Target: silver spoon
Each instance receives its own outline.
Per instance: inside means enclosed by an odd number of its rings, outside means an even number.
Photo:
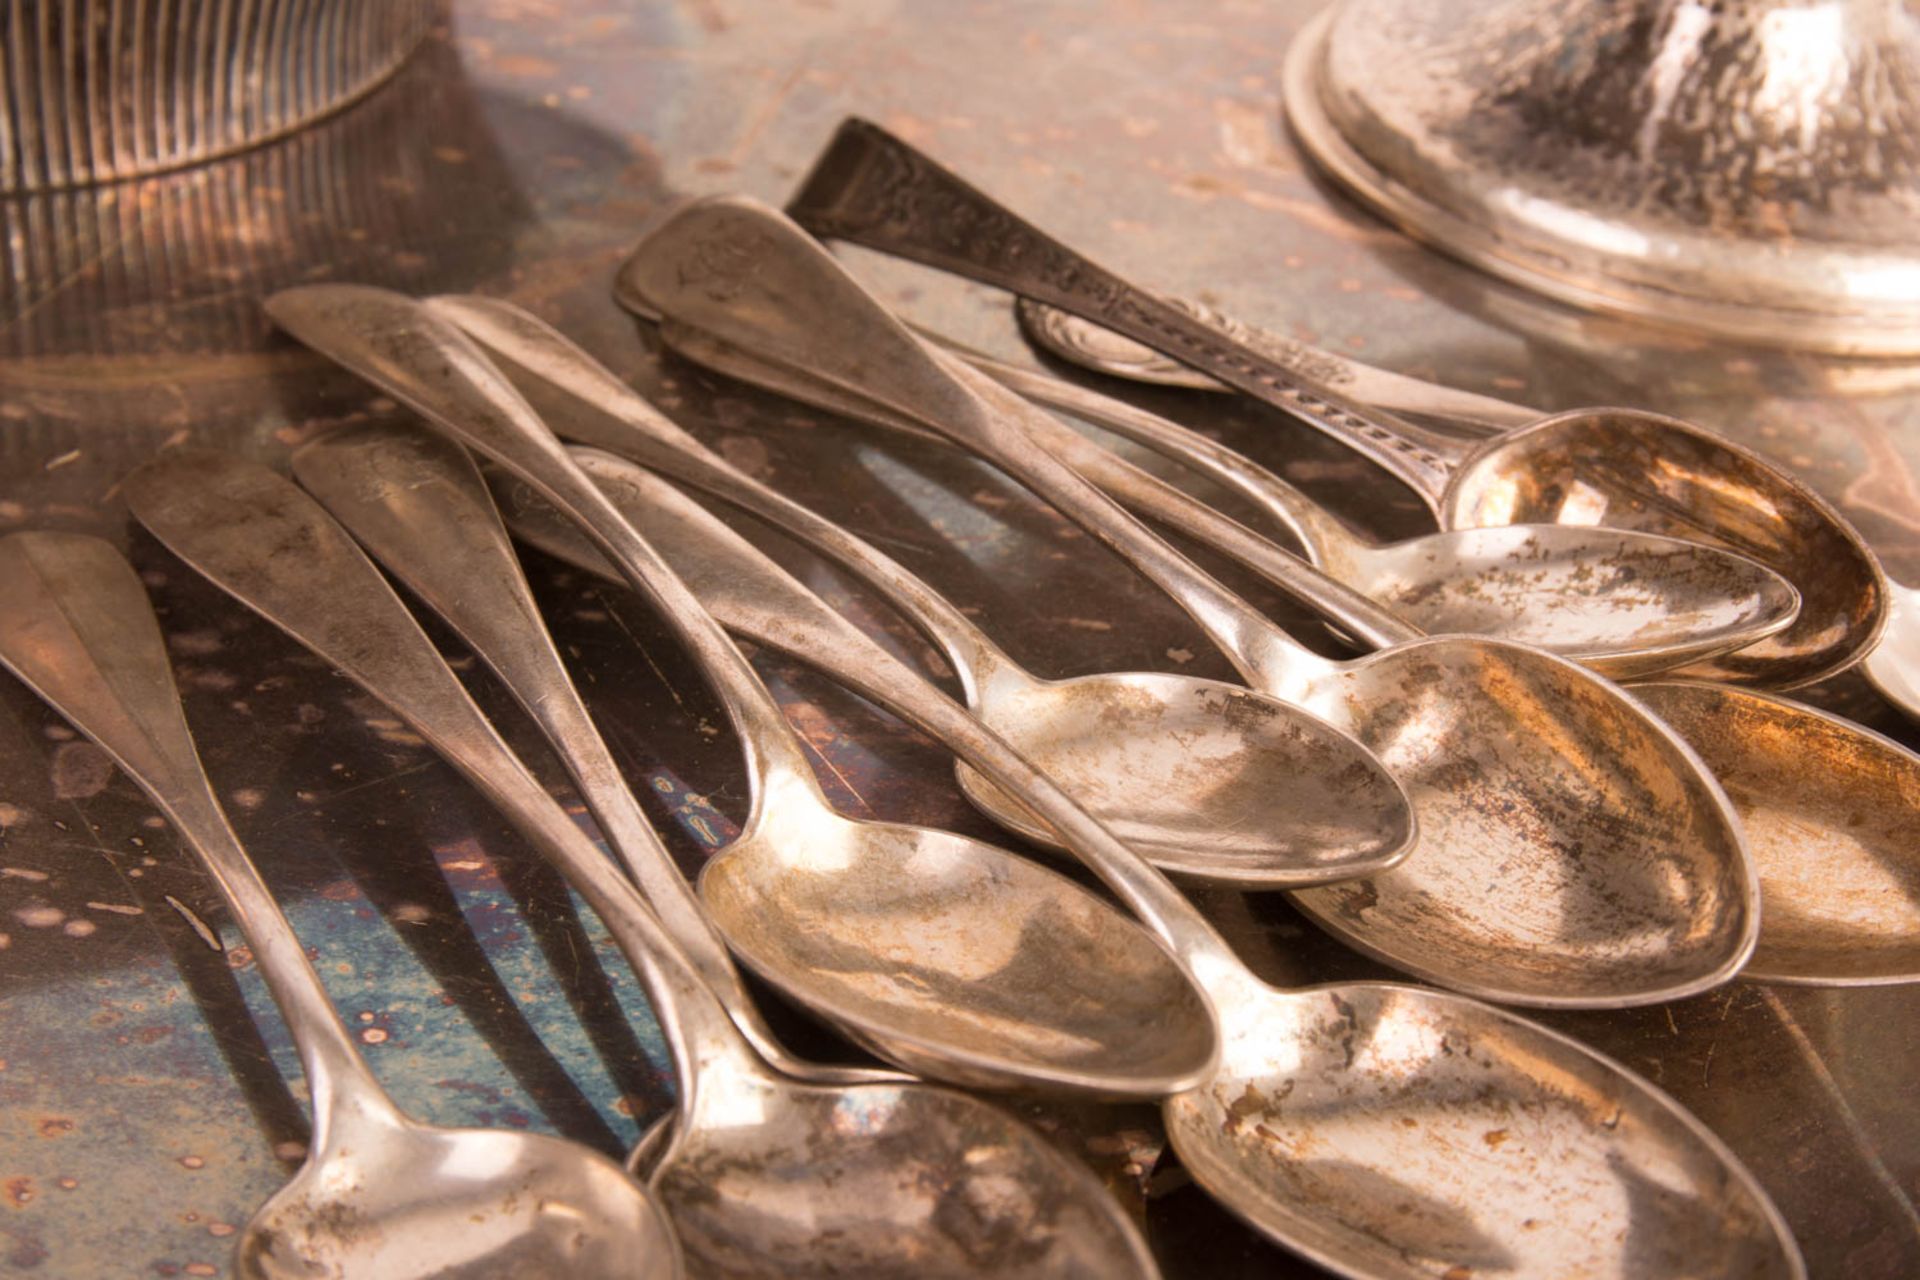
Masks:
[[[955,1090],[914,1083],[825,1085],[790,1080],[761,1061],[626,879],[505,746],[392,590],[347,534],[293,483],[260,466],[217,454],[173,450],[129,476],[124,489],[137,518],[183,560],[384,701],[463,773],[579,890],[645,980],[676,1064],[681,1094],[672,1139],[648,1181],[670,1215],[691,1274],[708,1277],[841,1277],[851,1272],[979,1279],[1006,1274],[1043,1278],[1153,1277],[1157,1272],[1133,1225],[1092,1174],[1003,1110]]]
[[[970,708],[1137,852],[1162,869],[1245,886],[1294,887],[1385,871],[1402,859],[1414,836],[1410,806],[1403,792],[1351,738],[1289,713],[1264,696],[1236,686],[1180,675],[1134,672],[1045,681],[1019,666],[970,620],[870,545],[734,468],[665,417],[568,339],[521,309],[490,298],[436,298],[427,305],[475,338],[562,434],[600,444],[728,500],[913,596],[913,615],[954,666]],[[1050,829],[1022,805],[962,763],[958,775],[967,796],[997,820],[1037,842],[1057,843]]]
[[[1644,676],[1754,643],[1793,624],[1799,595],[1789,583],[1756,561],[1727,550],[1633,530],[1554,524],[1520,524],[1439,532],[1384,545],[1360,535],[1287,482],[1242,455],[1179,425],[1111,397],[966,350],[948,347],[969,364],[1029,399],[1105,428],[1192,467],[1247,499],[1290,531],[1316,567],[1430,633],[1481,634],[1547,648],[1617,680]]]
[[[1135,864],[1129,892],[1207,986],[1221,1015],[1226,1047],[1216,1076],[1162,1105],[1167,1128],[1182,1162],[1214,1197],[1272,1238],[1342,1275],[1391,1279],[1456,1275],[1520,1277],[1787,1277],[1802,1274],[1797,1251],[1766,1196],[1712,1134],[1665,1095],[1589,1048],[1518,1016],[1448,993],[1384,983],[1339,983],[1285,993],[1258,980],[1172,885]],[[656,536],[697,592],[733,629],[793,654],[952,744],[975,731],[951,703],[704,510],[632,464],[594,450],[574,453],[620,508]],[[518,533],[593,572],[613,572],[583,539],[520,486],[506,486],[507,509]]]
[[[150,602],[133,569],[111,545],[94,537],[30,531],[0,538],[0,660],[95,742],[148,794],[207,869],[245,937],[296,1045],[312,1098],[314,1132],[301,1169],[255,1213],[237,1239],[236,1273],[259,1280],[325,1275],[360,1280],[507,1276],[664,1277],[681,1274],[675,1236],[655,1200],[613,1161],[578,1144],[530,1133],[433,1127],[408,1119],[394,1106],[356,1051],[302,946],[232,831],[201,768]]]
[[[1024,422],[1046,415],[983,376],[933,355],[863,290],[824,249],[767,207],[734,198],[685,205],[637,247],[622,274],[663,314],[754,354],[757,364],[725,368],[835,409],[940,431],[1012,474],[1124,556],[1184,606],[1256,688],[1297,703],[1355,733],[1408,787],[1420,824],[1420,847],[1391,872],[1294,894],[1300,906],[1341,939],[1403,970],[1479,996],[1540,1006],[1617,1007],[1675,998],[1726,982],[1748,958],[1758,931],[1757,884],[1732,809],[1704,766],[1680,738],[1613,685],[1567,661],[1525,646],[1461,636],[1410,641],[1345,664],[1316,656],[1132,520],[1024,432]],[[1309,602],[1351,593],[1295,559],[1280,557]],[[1368,604],[1396,640],[1409,632],[1402,621]]]
[[[1116,276],[1041,232],[914,149],[866,121],[846,120],[789,207],[807,229],[927,263],[1067,309],[1146,343],[1343,441],[1416,490],[1444,530],[1516,523],[1610,524],[1728,546],[1783,574],[1802,594],[1801,614],[1792,627],[1745,649],[1693,665],[1687,675],[1788,687],[1830,677],[1865,656],[1885,620],[1886,582],[1870,550],[1844,519],[1806,485],[1725,437],[1673,418],[1625,409],[1574,410],[1474,443],[1420,427],[1317,383]]]
[[[1889,580],[1891,614],[1881,639],[1865,662],[1865,675],[1893,705],[1914,721],[1920,722],[1920,590]]]
[[[767,979],[858,1040],[925,1077],[984,1087],[1051,1087],[1153,1099],[1190,1082],[1211,1060],[1214,1029],[1170,959],[1149,938],[1072,882],[989,845],[925,828],[844,819],[814,784],[801,743],[769,704],[749,707],[751,810],[741,834],[701,881],[722,931]],[[461,447],[421,429],[370,428],[325,436],[295,455],[294,474],[362,543],[462,636],[544,726],[596,812],[610,814],[613,843],[659,913],[692,937],[711,988],[727,992],[736,1018],[753,1007],[680,872],[645,822],[554,652],[485,484]],[[716,891],[742,865],[762,869],[752,897]],[[761,1053],[788,1074],[815,1078],[805,1064]],[[851,875],[805,874],[806,863],[848,868]],[[756,1016],[748,1039],[778,1044]],[[1067,985],[1058,974],[1075,964],[1089,971]],[[925,945],[934,919],[940,922],[940,946]]]

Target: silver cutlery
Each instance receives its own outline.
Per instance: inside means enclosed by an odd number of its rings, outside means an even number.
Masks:
[[[850,1271],[963,1278],[1152,1277],[1158,1274],[1134,1226],[1090,1172],[1006,1112],[961,1092],[919,1083],[821,1084],[789,1079],[759,1058],[624,876],[506,747],[378,571],[339,526],[292,482],[258,465],[217,454],[176,449],[129,476],[124,490],[137,519],[203,575],[374,693],[466,776],[581,892],[646,982],[680,1077],[679,1106],[671,1135],[648,1181],[670,1216],[692,1276],[832,1278]]]

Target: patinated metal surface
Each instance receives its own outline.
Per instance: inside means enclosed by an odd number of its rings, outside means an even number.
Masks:
[[[870,535],[986,622],[1014,655],[1043,675],[1154,668],[1231,678],[1229,669],[1155,592],[1086,554],[1085,539],[986,470],[941,449],[892,443],[659,355],[607,299],[606,281],[644,222],[671,194],[741,190],[781,202],[845,111],[879,118],[1134,276],[1340,353],[1547,409],[1625,402],[1708,423],[1795,470],[1858,524],[1898,579],[1920,582],[1920,371],[1711,346],[1543,305],[1417,247],[1316,185],[1280,125],[1277,68],[1307,5],[844,3],[828,8],[705,0],[621,9],[477,0],[389,86],[331,124],[221,166],[78,198],[6,204],[11,251],[0,267],[0,525],[97,531],[126,545],[161,607],[191,721],[218,789],[390,1092],[422,1119],[535,1127],[619,1150],[668,1105],[667,1060],[624,966],[554,874],[385,711],[131,530],[113,486],[169,439],[237,449],[277,465],[310,433],[396,411],[303,351],[269,339],[257,294],[315,274],[421,291],[474,288],[511,295],[560,325],[724,455]],[[307,1139],[295,1065],[251,963],[209,890],[146,802],[29,692],[0,687],[0,1266],[29,1275],[223,1275],[238,1225],[286,1177]],[[1920,1271],[1920,1119],[1911,1108],[1920,990],[1741,986],[1647,1010],[1551,1015],[1549,1021],[1648,1075],[1725,1137],[1782,1208],[1816,1276],[1896,1278]],[[534,586],[614,747],[689,869],[745,815],[738,755],[718,707],[644,608],[539,559]],[[1152,1111],[1028,1111],[1126,1195],[1174,1276],[1315,1275],[1211,1204],[1171,1157]],[[994,836],[952,785],[946,753],[796,664],[760,659],[842,809]],[[1141,401],[1245,449],[1363,527],[1393,537],[1429,529],[1413,497],[1382,489],[1366,464],[1257,407],[1169,390]],[[1324,939],[1277,896],[1205,890],[1201,905],[1264,976],[1289,983],[1386,972]],[[1027,360],[1003,296],[865,257],[858,270],[916,318],[998,355]],[[1910,744],[1920,737],[1857,676],[1799,692]],[[466,663],[475,692],[547,779],[560,782],[506,696]],[[852,595],[890,645],[921,655],[918,635]],[[843,600],[850,589],[789,544],[774,554]]]

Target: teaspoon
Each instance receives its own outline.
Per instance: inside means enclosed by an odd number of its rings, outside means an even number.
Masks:
[[[1728,546],[1783,574],[1801,594],[1801,612],[1793,626],[1744,649],[1695,664],[1685,674],[1789,688],[1831,676],[1864,657],[1885,621],[1886,581],[1871,551],[1842,517],[1806,485],[1723,435],[1662,415],[1618,408],[1571,410],[1476,443],[1417,426],[1325,386],[1113,274],[1040,231],[905,143],[862,119],[846,120],[788,207],[808,230],[937,266],[1066,309],[1160,350],[1345,442],[1415,490],[1445,529],[1519,523],[1609,524]]]
[[[1751,644],[1793,624],[1799,596],[1788,582],[1754,560],[1724,549],[1633,530],[1558,524],[1519,524],[1443,531],[1384,545],[1363,536],[1269,470],[1211,439],[1115,398],[943,343],[967,363],[1032,401],[1083,419],[1190,466],[1252,502],[1293,534],[1314,566],[1430,633],[1480,634],[1541,646],[1618,680],[1640,677]]]
[[[382,700],[474,784],[582,894],[643,978],[674,1058],[680,1085],[676,1124],[648,1182],[671,1216],[691,1274],[726,1280],[870,1274],[980,1280],[1009,1273],[1037,1280],[1158,1275],[1132,1224],[1093,1174],[1005,1112],[963,1092],[917,1083],[819,1085],[790,1079],[766,1066],[664,931],[635,888],[508,749],[379,572],[338,525],[293,483],[259,465],[217,454],[176,449],[143,466],[123,486],[136,517],[180,558]]]
[[[1402,859],[1414,838],[1411,808],[1403,792],[1350,737],[1299,717],[1263,695],[1226,683],[1173,674],[1134,672],[1045,681],[1020,667],[974,623],[875,548],[733,467],[663,415],[568,339],[527,312],[498,300],[470,296],[432,299],[427,305],[474,337],[562,434],[636,459],[743,508],[913,598],[913,616],[954,666],[970,709],[1155,866],[1200,878],[1250,886],[1295,887],[1384,871]],[[998,821],[1032,840],[1056,844],[1052,831],[1027,808],[962,764],[958,776],[968,797]]]
[[[1026,432],[1025,422],[1046,415],[987,378],[935,355],[867,294],[823,248],[775,211],[745,199],[708,199],[682,206],[635,249],[622,273],[648,303],[683,329],[699,329],[758,362],[735,371],[827,407],[942,432],[1019,479],[1132,563],[1187,610],[1255,688],[1298,704],[1356,734],[1409,789],[1421,833],[1414,853],[1392,871],[1293,894],[1303,911],[1348,943],[1411,974],[1490,999],[1548,1007],[1624,1007],[1694,994],[1729,980],[1746,960],[1758,933],[1757,884],[1731,806],[1697,756],[1665,725],[1604,679],[1539,649],[1472,637],[1437,637],[1395,644],[1348,663],[1316,656],[1124,513]],[[1279,556],[1308,603],[1354,594],[1292,557]],[[1409,630],[1397,617],[1363,602],[1397,638]]]
[[[1174,886],[1136,862],[1132,870],[1087,863],[1120,885],[1205,985],[1221,1017],[1225,1052],[1216,1074],[1161,1107],[1172,1144],[1188,1170],[1217,1200],[1268,1236],[1341,1275],[1389,1280],[1468,1275],[1508,1277],[1793,1277],[1803,1274],[1797,1250],[1763,1191],[1710,1131],[1650,1084],[1577,1042],[1520,1017],[1463,997],[1396,984],[1350,982],[1282,992],[1257,979]],[[710,514],[634,464],[591,449],[573,452],[621,510],[642,524],[728,626],[800,658],[956,747],[979,728],[957,707]],[[614,573],[587,542],[521,486],[502,486],[516,533],[590,571]]]
[[[761,735],[750,748],[750,814],[714,873],[701,877],[722,932],[767,979],[855,1038],[923,1076],[984,1087],[1045,1086],[1157,1099],[1205,1068],[1214,1036],[1203,1007],[1182,995],[1183,979],[1159,947],[1078,886],[994,847],[931,829],[843,819],[817,789],[799,741],[770,706],[754,706],[745,717]],[[423,429],[367,428],[324,436],[295,455],[294,475],[379,559],[460,634],[543,723],[595,811],[613,817],[614,845],[659,915],[682,920],[717,991],[728,991],[735,1016],[753,1007],[684,879],[640,813],[555,653],[483,480],[462,448]],[[714,896],[728,869],[746,865],[767,869],[752,902]],[[810,877],[794,867],[803,861],[847,867],[851,875]],[[1089,970],[1070,985],[1060,982],[1061,967],[1078,964]],[[940,920],[940,946],[919,944],[932,919]],[[777,1043],[756,1016],[748,1039]],[[790,1056],[761,1055],[794,1076]]]
[[[299,1171],[255,1213],[237,1239],[236,1271],[255,1280],[286,1280],[323,1275],[355,1280],[500,1279],[513,1276],[669,1277],[682,1271],[674,1233],[654,1199],[615,1162],[579,1144],[531,1133],[434,1127],[409,1119],[388,1098],[354,1047],[294,931],[246,854],[212,792],[181,709],[158,622],[136,572],[111,545],[95,537],[30,531],[0,539],[0,661],[94,741],[147,793],[208,871],[246,940],[292,1036],[310,1087],[314,1123],[308,1153]]]

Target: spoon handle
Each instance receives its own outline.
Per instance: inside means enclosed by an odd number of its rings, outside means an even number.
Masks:
[[[581,521],[596,543],[654,605],[709,679],[742,743],[758,801],[746,824],[750,829],[767,809],[766,797],[777,792],[827,806],[801,743],[747,661],[668,568],[576,466],[542,420],[479,348],[458,329],[414,299],[387,290],[357,285],[310,285],[280,291],[266,300],[266,310],[280,327],[404,403],[458,441],[520,476],[547,500]]]
[[[762,1058],[790,1075],[804,1076],[817,1071],[789,1055],[763,1020],[692,890],[646,818],[560,661],[482,477],[463,448],[430,431],[371,426],[330,434],[302,448],[293,458],[294,477],[416,596],[442,617],[502,680],[556,749],[613,848],[674,940]],[[843,1082],[903,1079],[897,1072],[821,1067]]]
[[[629,461],[598,450],[575,449],[572,455],[613,504],[665,553],[702,604],[732,630],[807,662],[935,738],[1045,820],[1065,847],[1094,871],[1194,974],[1238,974],[1245,968],[1218,934],[1167,879],[1116,838],[992,730],[871,639],[738,534],[673,487]],[[601,576],[620,577],[580,534],[528,494],[509,491],[505,502],[516,531],[547,551]]]
[[[92,740],[152,799],[212,877],[287,1023],[309,1083],[314,1113],[313,1149],[324,1148],[330,1131],[351,1112],[397,1124],[403,1121],[361,1058],[290,924],[245,852],[212,792],[185,720],[157,619],[135,571],[112,545],[94,537],[51,532],[19,532],[0,540],[0,661]]]
[[[1546,415],[1539,409],[1388,370],[1257,327],[1189,299],[1169,297],[1167,301],[1305,377],[1344,392],[1382,411],[1412,414],[1454,435],[1477,440],[1529,424]],[[1022,299],[1015,307],[1020,328],[1032,343],[1060,358],[1096,372],[1151,385],[1168,385],[1221,392],[1232,388],[1081,317],[1030,299]]]
[[[675,1053],[684,1107],[708,1067],[724,1066],[745,1074],[762,1069],[726,1013],[664,931],[634,887],[505,745],[379,571],[319,505],[292,482],[262,466],[217,453],[179,448],[145,465],[122,483],[134,516],[185,562],[383,701],[453,765],[558,869],[596,912],[646,987],[668,1043]]]
[[[1058,306],[1162,351],[1258,399],[1268,402],[1362,453],[1413,488],[1435,510],[1455,466],[1471,447],[1372,408],[1303,376],[1099,266],[1030,224],[912,147],[869,122],[852,117],[843,123],[787,208],[796,221],[813,232],[922,262]]]
[[[474,338],[558,434],[633,460],[730,503],[817,546],[864,575],[899,583],[904,610],[943,651],[970,695],[1011,663],[1002,650],[960,611],[870,544],[734,467],[668,418],[572,341],[525,310],[498,299],[463,295],[437,297],[424,304]]]

